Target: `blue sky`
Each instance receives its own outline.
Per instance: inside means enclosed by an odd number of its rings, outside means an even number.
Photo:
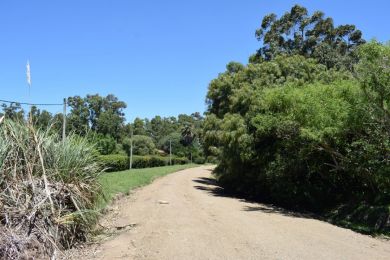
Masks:
[[[390,1],[383,0],[359,1],[347,1],[325,0],[321,1],[235,0],[196,0],[191,1],[167,0],[163,1],[155,0],[101,0],[25,1],[14,0],[0,2],[0,99],[39,103],[60,103],[64,97],[97,93],[104,95],[112,93],[127,103],[126,116],[129,121],[137,117],[168,116],[205,110],[205,99],[208,83],[225,69],[225,65],[230,61],[247,62],[248,57],[260,47],[253,34],[259,25],[263,16],[271,12],[281,15],[297,2],[312,11],[319,10],[334,18],[335,24],[354,24],[363,31],[364,38],[369,39],[375,38],[382,42],[390,40],[389,28],[390,24]],[[30,97],[26,82],[25,69],[27,58],[31,62],[32,87]],[[60,112],[62,108],[50,107],[49,112]]]

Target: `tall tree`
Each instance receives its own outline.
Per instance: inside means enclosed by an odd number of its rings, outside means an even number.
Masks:
[[[68,131],[73,131],[78,134],[85,135],[88,131],[90,129],[89,120],[89,110],[87,102],[82,98],[79,96],[75,96],[73,97],[69,97],[67,101],[68,106],[71,108],[71,112],[69,113],[67,121],[67,125]]]
[[[103,104],[104,106],[104,98],[97,94],[93,94],[95,95],[87,95],[85,99],[86,104],[87,103],[89,111],[89,117],[88,119],[90,123],[92,131],[93,130],[97,130],[98,126],[97,125],[97,121],[104,109]]]
[[[94,95],[87,95],[84,99],[79,96],[69,97],[68,100],[68,104],[71,109],[69,116],[69,130],[84,135],[90,130],[96,131],[98,133],[111,136],[118,140],[120,137],[125,119],[123,109],[126,108],[126,103],[117,99],[114,95],[110,94],[105,97],[96,94]]]
[[[264,17],[262,21],[261,26],[256,32],[257,39],[262,42],[262,46],[258,51],[256,55],[251,57],[251,62],[257,62],[263,60],[270,60],[281,54],[297,54],[317,58],[320,62],[328,67],[346,67],[352,70],[352,65],[357,62],[354,52],[357,46],[365,42],[362,36],[362,32],[353,25],[342,25],[335,27],[332,17],[325,17],[324,12],[318,11],[309,16],[307,8],[296,5],[291,8],[290,12],[286,12],[283,16],[278,19],[276,14],[272,13]]]

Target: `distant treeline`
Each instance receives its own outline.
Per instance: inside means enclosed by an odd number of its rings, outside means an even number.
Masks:
[[[93,143],[99,153],[103,155],[114,154],[129,154],[130,150],[131,137],[133,137],[133,153],[136,155],[165,155],[169,154],[171,146],[173,156],[187,159],[199,163],[204,162],[203,151],[201,140],[203,118],[200,113],[194,113],[190,115],[181,114],[177,117],[166,117],[156,116],[151,119],[145,119],[137,118],[131,123],[125,123],[125,115],[123,111],[127,106],[125,102],[121,101],[115,96],[111,94],[105,97],[95,94],[84,97],[76,96],[67,98],[68,111],[66,121],[66,132],[75,134],[85,137]],[[41,110],[33,105],[29,111],[24,111],[19,103],[13,103],[9,105],[3,103],[2,107],[3,111],[0,115],[5,115],[7,119],[16,120],[25,120],[32,121],[35,127],[43,129],[49,128],[51,132],[61,135],[63,124],[63,114],[59,113],[54,115],[45,110]]]

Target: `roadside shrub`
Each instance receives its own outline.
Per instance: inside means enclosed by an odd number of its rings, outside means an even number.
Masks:
[[[112,154],[108,155],[103,155],[99,156],[99,159],[105,169],[106,172],[110,172],[127,170],[129,167],[129,157],[125,155],[115,154]]]
[[[99,156],[100,161],[106,170],[108,172],[121,171],[129,169],[129,157],[122,155],[115,154],[113,155],[109,155]],[[169,165],[169,157],[165,157],[152,155],[142,156],[134,155],[132,165],[133,168],[147,168],[165,166]],[[172,165],[181,165],[189,163],[189,159],[178,157],[172,157]]]
[[[154,167],[165,166],[169,165],[169,157],[155,156],[134,156],[133,159],[133,167],[136,168],[145,168]],[[172,157],[172,165],[185,164],[189,163],[189,161],[185,158],[176,157]]]
[[[150,164],[150,156],[133,156],[133,160],[132,165],[133,168],[148,168]]]
[[[207,160],[203,157],[197,157],[193,159],[193,162],[196,164],[204,164],[206,161]]]
[[[95,148],[86,139],[71,134],[63,141],[58,136],[50,134],[50,128],[45,131],[35,129],[30,125],[5,120],[0,126],[0,259],[26,259],[35,258],[40,259],[53,258],[62,250],[71,247],[75,244],[86,240],[88,234],[96,219],[96,215],[93,210],[100,188],[96,178],[100,172],[100,167],[95,154]]]
[[[96,147],[100,154],[105,155],[111,154],[115,152],[117,144],[114,138],[110,136],[105,136],[101,134],[98,134],[96,140]]]
[[[189,160],[187,158],[183,157],[172,157],[172,164],[175,165],[179,165],[188,164],[189,162]],[[169,159],[168,157],[168,161],[169,163]]]
[[[167,165],[167,162],[164,157],[156,156],[134,156],[133,159],[133,167],[136,168],[147,168],[154,167],[163,166]]]

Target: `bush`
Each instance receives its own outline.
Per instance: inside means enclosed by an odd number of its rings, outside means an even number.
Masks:
[[[103,165],[105,169],[105,171],[110,172],[127,170],[129,167],[129,160],[128,156],[124,155],[116,154],[113,154],[109,155],[103,155],[99,156],[100,161]]]
[[[172,159],[172,163],[173,165],[182,164],[188,164],[189,162],[190,161],[186,158],[182,157],[173,157]],[[168,157],[168,161],[169,163],[169,159]]]
[[[94,144],[98,152],[102,155],[114,154],[115,153],[117,148],[117,144],[114,138],[110,136],[96,133],[92,131],[91,131],[87,133],[86,138],[93,144]]]
[[[146,168],[162,166],[168,165],[167,162],[164,157],[156,156],[133,156],[133,168]]]
[[[204,157],[196,157],[193,159],[193,163],[198,164],[203,164],[207,161],[206,160]]]
[[[113,153],[116,149],[117,144],[114,138],[110,136],[104,136],[100,135],[97,140],[96,146],[101,155],[107,155]]]
[[[121,171],[129,169],[129,157],[127,156],[116,154],[111,155],[105,155],[99,156],[100,161],[104,166],[107,172]],[[169,157],[165,157],[152,155],[141,156],[135,155],[133,157],[132,168],[147,168],[163,166],[169,165]],[[189,159],[178,157],[172,157],[172,165],[181,165],[189,163]]]
[[[50,135],[49,130],[44,131],[36,130],[30,125],[5,120],[0,126],[0,259],[19,259],[30,258],[25,254],[33,249],[38,259],[54,258],[59,250],[71,247],[76,243],[84,241],[96,219],[93,209],[100,189],[97,179],[100,169],[95,153],[95,149],[86,139],[71,134],[63,141],[57,135]]]
[[[133,154],[136,155],[140,155],[142,156],[147,155],[154,154],[156,149],[153,139],[148,136],[138,135],[134,135],[133,138]],[[130,154],[131,140],[130,138],[125,138],[123,142],[123,147],[126,151],[129,155]]]
[[[169,165],[169,157],[155,156],[134,156],[133,159],[133,168],[143,168],[156,167]],[[181,165],[189,163],[189,160],[185,158],[177,157],[172,157],[172,165]]]

